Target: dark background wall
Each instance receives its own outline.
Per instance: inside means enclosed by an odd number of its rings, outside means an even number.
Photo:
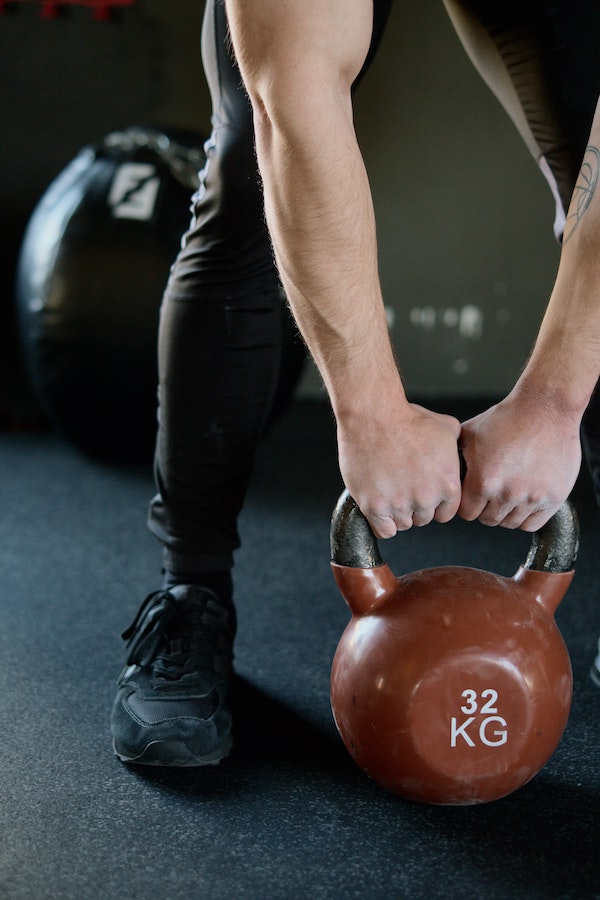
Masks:
[[[552,233],[553,206],[548,189],[505,115],[469,63],[438,0],[425,0],[418,4],[396,2],[379,57],[356,98],[356,125],[372,182],[379,229],[382,280],[394,338],[409,391],[415,395],[496,394],[509,388],[525,360],[551,286],[558,256]],[[36,2],[20,3],[0,17],[0,87],[2,102],[0,157],[0,225],[2,229],[0,320],[5,348],[0,372],[5,386],[19,359],[14,357],[11,318],[13,268],[23,229],[40,194],[82,146],[124,126],[142,123],[206,132],[209,127],[209,101],[199,62],[199,36],[203,5],[201,0],[140,0],[107,22],[95,21],[90,10],[75,7],[59,19],[43,19]],[[320,392],[318,380],[309,370],[301,391],[311,394]]]

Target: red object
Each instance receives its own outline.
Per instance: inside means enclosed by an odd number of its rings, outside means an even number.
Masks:
[[[567,501],[534,536],[528,557],[512,578],[457,565],[428,569],[397,577],[382,560],[373,533],[352,498],[345,491],[333,512],[331,537],[333,574],[353,616],[338,644],[331,670],[331,703],[336,725],[351,756],[370,777],[387,789],[407,799],[437,804],[464,805],[488,802],[508,795],[532,779],[553,754],[566,728],[572,697],[572,675],[569,654],[553,616],[572,579],[579,541],[579,530],[575,510]]]
[[[114,8],[118,8],[133,6],[137,0],[0,0],[0,15],[19,3],[37,3],[40,7],[40,16],[49,19],[58,18],[63,10],[69,6],[84,6],[93,10],[93,19],[100,21],[106,21],[110,19]]]
[[[339,644],[332,667],[331,698],[336,725],[349,752],[364,771],[385,788],[408,799],[438,804],[461,805],[488,802],[506,796],[533,778],[551,756],[564,732],[571,704],[572,678],[569,655],[553,618],[554,609],[570,583],[573,573],[552,574],[520,569],[513,579],[457,566],[427,570],[396,578],[387,566],[371,569],[346,568],[333,564],[335,578],[354,615]]]

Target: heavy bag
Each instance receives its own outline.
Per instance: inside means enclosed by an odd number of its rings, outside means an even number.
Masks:
[[[79,448],[96,457],[116,459],[137,458],[151,454],[156,430],[157,338],[159,308],[169,272],[190,219],[190,198],[198,183],[198,173],[204,164],[203,139],[197,135],[169,135],[162,131],[133,127],[109,134],[96,145],[84,147],[45,192],[30,218],[22,243],[17,270],[17,318],[25,363],[37,398],[52,421]]]

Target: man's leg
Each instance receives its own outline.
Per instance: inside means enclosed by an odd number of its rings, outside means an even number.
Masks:
[[[156,471],[159,492],[151,505],[149,525],[165,545],[165,567],[171,582],[230,569],[239,540],[237,522],[251,472],[256,444],[275,403],[286,399],[276,392],[282,383],[290,392],[299,374],[305,352],[285,306],[264,219],[263,200],[255,158],[251,107],[227,43],[227,26],[223,1],[208,2],[203,27],[203,60],[213,103],[213,132],[207,147],[207,163],[194,206],[194,219],[174,267],[163,304],[159,342],[160,395]],[[378,0],[369,62],[381,35],[389,6],[388,0]]]
[[[251,108],[229,48],[223,0],[207,0],[203,27],[202,56],[213,105],[213,128],[199,190],[194,199],[192,223],[171,272],[162,307],[159,340],[159,426],[155,462],[158,492],[150,506],[149,525],[164,546],[165,589],[150,597],[127,633],[131,649],[113,711],[112,726],[117,754],[126,761],[160,765],[198,765],[215,763],[228,753],[231,743],[231,718],[227,702],[235,627],[230,570],[239,540],[237,521],[252,469],[256,445],[275,404],[282,404],[282,382],[290,394],[300,371],[305,351],[295,338],[273,262],[255,159]],[[377,15],[377,39],[385,16]]]
[[[281,361],[281,335],[286,313],[263,219],[262,198],[255,164],[251,110],[227,45],[227,28],[223,2],[207,3],[202,38],[203,61],[213,103],[213,131],[206,146],[207,161],[193,207],[193,220],[172,271],[163,302],[159,338],[159,426],[155,467],[158,492],[151,506],[149,525],[165,546],[165,566],[173,581],[203,573],[229,571],[238,542],[237,521],[250,475],[256,443],[266,422],[277,386]]]
[[[254,155],[251,111],[227,43],[227,24],[222,0],[207,0],[202,33],[202,57],[213,105],[212,135],[206,145],[207,160],[192,208],[192,221],[172,270],[163,300],[159,334],[159,426],[155,457],[156,495],[150,506],[149,525],[164,545],[164,588],[149,597],[126,634],[130,652],[113,709],[112,726],[116,753],[125,761],[156,765],[201,765],[218,763],[230,750],[232,721],[228,703],[236,622],[230,572],[238,542],[237,520],[251,472],[256,445],[272,407],[280,377],[284,328],[292,330],[271,255]],[[292,340],[286,341],[289,393],[301,367],[304,350]]]

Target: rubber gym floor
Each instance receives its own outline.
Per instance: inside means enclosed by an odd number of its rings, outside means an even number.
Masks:
[[[575,579],[556,617],[572,657],[575,684],[572,713],[564,737],[552,758],[531,782],[505,799],[473,807],[440,807],[408,802],[383,791],[353,763],[337,735],[329,707],[329,671],[335,647],[349,616],[329,569],[329,518],[340,490],[331,417],[326,402],[299,399],[264,439],[242,523],[243,544],[235,569],[239,632],[236,648],[235,748],[227,762],[210,769],[167,770],[126,767],[113,757],[107,720],[124,653],[119,636],[147,592],[156,588],[161,554],[145,528],[145,510],[153,489],[150,463],[112,464],[86,457],[52,430],[7,423],[0,435],[0,562],[1,566],[0,655],[0,896],[9,900],[127,898],[138,900],[322,898],[599,898],[600,692],[588,678],[600,627],[599,520],[585,473],[573,493],[581,521],[582,541]],[[511,575],[530,549],[527,535],[457,521],[415,529],[385,544],[386,559],[396,573],[434,565],[465,564]],[[447,400],[443,409],[465,410]]]

